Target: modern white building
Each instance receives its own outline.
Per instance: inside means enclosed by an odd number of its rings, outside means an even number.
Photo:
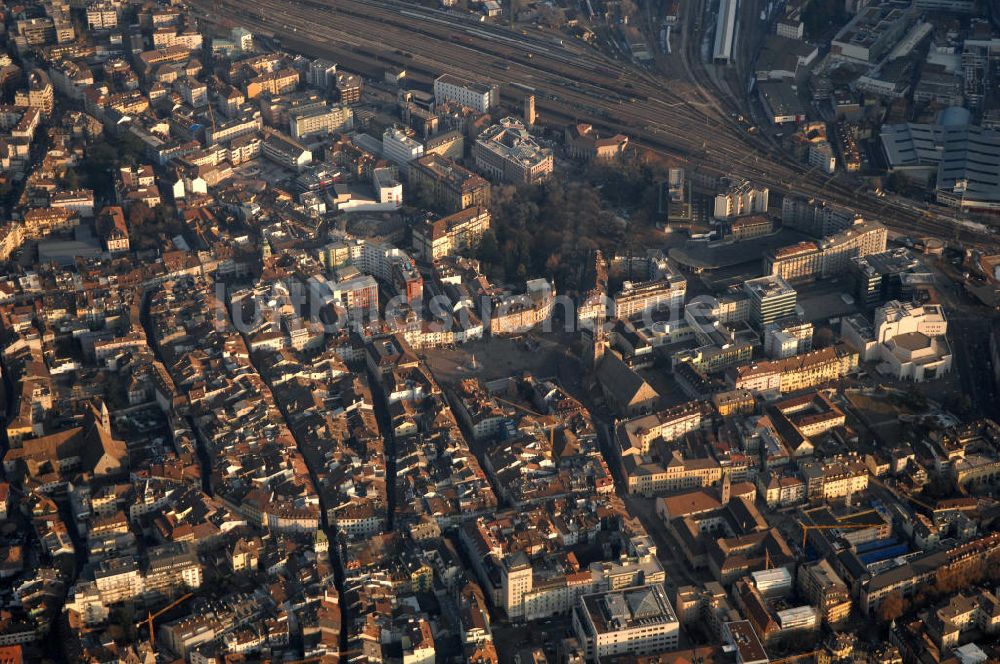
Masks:
[[[244,27],[239,26],[232,29],[230,33],[230,39],[240,53],[251,53],[254,48],[254,40],[253,33]]]
[[[902,0],[888,0],[864,6],[838,33],[832,41],[830,54],[832,58],[867,64],[876,64],[884,58],[907,32],[914,21],[916,12],[909,2]]]
[[[809,352],[812,348],[813,324],[802,320],[797,316],[790,316],[775,321],[764,326],[764,352],[771,359],[782,359]]]
[[[933,379],[950,372],[952,363],[952,352],[946,336],[948,324],[941,306],[929,304],[917,305],[893,300],[876,310],[874,324],[870,324],[863,316],[853,316],[843,319],[842,334],[845,340],[859,350],[860,358],[865,361],[879,361],[878,370],[899,379],[907,379],[919,382]]]
[[[749,298],[750,310],[750,320],[757,328],[762,330],[765,326],[778,319],[795,313],[797,294],[794,288],[782,277],[774,275],[767,275],[744,282],[744,288]]]
[[[263,156],[287,168],[295,170],[301,170],[312,163],[313,153],[296,140],[279,132],[269,131],[262,145],[262,152]]]
[[[399,166],[403,166],[422,155],[424,149],[422,144],[407,135],[398,128],[390,128],[383,133],[382,150],[384,157]]]
[[[480,113],[488,113],[499,105],[499,87],[495,85],[488,85],[445,74],[434,80],[434,87],[435,103],[439,105],[448,102],[454,102],[473,109]]]
[[[603,659],[625,655],[649,655],[677,649],[679,639],[679,621],[660,583],[582,596],[573,610],[573,624],[576,637],[583,647],[588,661],[597,662]]]
[[[714,217],[721,220],[751,214],[763,214],[767,212],[769,197],[769,188],[761,186],[757,186],[746,180],[730,182],[726,190],[716,195],[714,203]]]
[[[290,111],[288,115],[291,136],[297,140],[306,140],[316,137],[349,130],[353,128],[353,112],[348,106],[322,107]]]
[[[821,140],[810,144],[808,156],[808,162],[810,166],[814,166],[820,168],[825,174],[833,174],[836,169],[836,157],[833,149],[828,140]]]
[[[372,184],[375,191],[377,200],[381,204],[391,203],[398,207],[403,203],[403,190],[402,185],[397,179],[393,169],[385,168],[375,168],[372,174]]]

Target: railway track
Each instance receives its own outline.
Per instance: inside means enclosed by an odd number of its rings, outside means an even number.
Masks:
[[[224,17],[280,36],[286,44],[314,55],[333,54],[352,60],[405,67],[427,83],[437,75],[448,73],[502,85],[506,98],[515,100],[527,87],[536,91],[536,103],[544,120],[590,122],[601,130],[626,133],[638,144],[659,153],[696,164],[707,171],[755,180],[780,193],[789,192],[848,205],[903,232],[925,234],[977,244],[992,243],[993,237],[939,217],[926,216],[888,201],[864,194],[836,179],[819,175],[783,158],[773,147],[747,134],[729,115],[726,105],[711,94],[704,73],[690,66],[689,81],[663,80],[636,66],[623,64],[583,45],[560,46],[491,25],[464,20],[452,14],[388,0],[261,0],[250,9],[239,0],[192,0],[208,22]]]

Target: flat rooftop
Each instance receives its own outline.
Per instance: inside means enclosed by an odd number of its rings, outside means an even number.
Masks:
[[[677,618],[661,583],[605,593],[585,596],[583,602],[598,633],[606,633],[678,622]]]

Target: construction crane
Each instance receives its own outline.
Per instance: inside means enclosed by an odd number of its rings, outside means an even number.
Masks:
[[[879,479],[873,476],[869,476],[869,481],[876,484],[886,490],[898,500],[901,502],[909,501],[927,510],[932,514],[935,512],[935,508],[928,504],[908,494],[902,495],[893,488],[887,485]]]
[[[173,608],[193,597],[194,593],[186,593],[180,597],[159,610],[155,613],[147,612],[147,618],[136,623],[136,629],[141,628],[144,624],[148,627],[150,646],[151,650],[155,653],[154,642],[154,631],[153,627],[154,620]]]
[[[820,653],[822,651],[811,651],[809,652],[795,655],[775,660],[771,660],[769,664],[789,664],[796,661],[807,658],[812,658]]]
[[[502,398],[498,396],[494,395],[494,400],[507,405],[531,415],[539,417],[546,417],[546,416],[531,409],[525,406]]]
[[[211,122],[212,126],[213,140],[217,131],[216,118],[215,120],[214,112],[211,101],[209,101],[208,106],[209,115]]]
[[[844,529],[842,530],[856,529],[877,528],[885,525],[885,523],[844,524],[832,525],[824,525],[806,524],[799,519],[799,524],[802,529],[802,548],[804,552],[807,542],[807,535],[809,530],[833,530]]]

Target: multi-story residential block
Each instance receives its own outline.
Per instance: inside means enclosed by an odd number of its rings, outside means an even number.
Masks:
[[[317,58],[309,63],[308,69],[306,73],[306,82],[311,86],[323,90],[328,90],[334,87],[336,80],[337,69],[338,65],[333,61],[322,58]]]
[[[83,91],[94,83],[93,73],[86,63],[64,60],[51,66],[49,70],[50,80],[56,91],[78,101],[83,99]]]
[[[861,582],[859,606],[864,615],[873,616],[884,600],[891,594],[897,593],[904,598],[912,597],[918,588],[922,588],[940,575],[959,574],[984,568],[990,560],[995,561],[1000,549],[1000,533],[991,533],[968,542],[955,544],[941,549],[922,552],[897,565],[892,566],[869,576]]]
[[[857,214],[848,208],[829,204],[824,202],[793,196],[787,196],[783,199],[781,217],[783,226],[797,229],[816,237],[823,237],[837,233],[851,227],[857,218]]]
[[[342,106],[328,108],[295,110],[290,111],[288,115],[291,135],[295,140],[305,140],[316,137],[349,130],[353,128],[353,111],[348,107]]]
[[[800,567],[797,577],[800,590],[813,606],[817,607],[824,621],[828,624],[834,626],[839,625],[849,618],[852,604],[849,588],[837,574],[830,563],[826,559],[822,559],[817,562]]]
[[[359,274],[357,269],[351,268],[353,274],[337,281],[328,281],[320,277],[313,276],[310,280],[311,287],[322,303],[345,309],[349,312],[356,313],[370,312],[376,310],[378,305],[378,282],[369,274]]]
[[[241,117],[236,117],[213,123],[211,126],[205,128],[206,144],[211,145],[218,143],[227,143],[236,138],[256,133],[263,129],[263,122],[260,112],[254,112]]]
[[[616,430],[616,435],[623,454],[648,454],[654,441],[658,439],[672,441],[687,433],[701,428],[708,414],[702,403],[693,401],[670,409],[628,420],[620,424]]]
[[[40,69],[34,69],[29,73],[27,89],[16,91],[14,103],[17,106],[28,107],[38,109],[44,117],[50,117],[53,111],[55,99],[54,89],[47,73]]]
[[[714,203],[714,218],[719,219],[726,219],[753,214],[766,214],[768,208],[769,192],[768,187],[758,186],[748,181],[730,182],[728,188],[723,192],[716,195]]]
[[[783,359],[809,352],[812,348],[813,325],[797,316],[786,316],[764,326],[764,352],[770,359]]]
[[[252,99],[264,94],[278,95],[295,90],[299,83],[299,72],[293,69],[284,69],[262,74],[250,80],[246,86],[246,99]]]
[[[821,169],[823,173],[832,174],[836,171],[837,160],[832,144],[827,140],[818,140],[810,143],[807,160],[809,165]]]
[[[56,207],[70,210],[82,217],[89,218],[94,217],[94,194],[92,190],[86,189],[80,189],[76,190],[70,190],[53,193],[50,197],[49,202],[51,207]]]
[[[179,92],[186,103],[193,108],[201,108],[205,106],[209,103],[209,98],[207,85],[195,79],[185,78],[177,80],[173,88]]]
[[[927,630],[938,647],[962,653],[961,642],[975,630],[988,635],[993,635],[1000,631],[1000,601],[990,590],[979,590],[969,594],[961,593],[952,597],[942,605],[931,612]]]
[[[335,86],[339,95],[339,102],[346,105],[355,104],[360,102],[362,91],[362,81],[359,75],[343,71],[337,71],[335,75]]]
[[[435,154],[429,154],[411,161],[408,166],[410,187],[425,187],[429,189],[433,198],[441,208],[453,212],[476,206],[488,206],[490,202],[490,185],[488,181],[458,164],[452,160]]]
[[[490,303],[488,311],[483,311],[482,317],[492,335],[499,336],[525,333],[544,323],[550,319],[555,299],[554,287],[544,279],[534,279],[526,282],[526,293],[515,295],[508,295],[493,299]]]
[[[678,272],[669,269],[662,277],[651,281],[641,282],[625,281],[622,290],[614,296],[612,316],[616,318],[628,319],[647,312],[681,312],[686,294],[687,280]]]
[[[427,262],[432,262],[442,257],[475,248],[478,241],[490,227],[491,214],[486,207],[471,207],[433,221],[426,221],[414,227],[412,233],[412,245],[417,257]]]
[[[435,103],[440,105],[446,102],[454,102],[474,110],[480,113],[488,113],[499,105],[499,86],[495,84],[491,85],[482,84],[460,78],[446,73],[434,80]]]
[[[121,167],[116,176],[116,190],[118,202],[127,209],[135,202],[142,202],[152,209],[161,203],[161,194],[155,182],[155,176],[151,165],[146,164],[134,167]]]
[[[534,184],[547,179],[553,171],[554,163],[551,149],[542,147],[533,139],[522,122],[513,118],[507,117],[484,131],[478,136],[473,147],[473,155],[477,167],[495,179],[511,183]]]
[[[858,352],[844,345],[832,346],[783,359],[758,362],[738,367],[727,372],[727,379],[733,387],[747,389],[757,392],[777,391],[783,393],[814,387],[840,378],[858,367]]]
[[[771,275],[780,276],[789,282],[794,283],[836,276],[848,270],[853,258],[884,252],[886,247],[887,235],[886,228],[880,223],[856,220],[853,225],[846,229],[816,242],[803,242],[776,250],[766,255],[764,259],[764,272]]]
[[[806,484],[800,477],[790,474],[782,474],[771,472],[758,474],[757,481],[759,493],[767,506],[772,509],[800,504],[806,500]]]
[[[94,573],[95,581],[101,600],[105,604],[116,604],[139,599],[145,591],[144,579],[138,564],[134,558],[128,557],[110,558],[103,560]]]
[[[73,211],[63,208],[33,208],[24,213],[23,218],[24,238],[39,239],[53,233],[70,231],[80,223],[79,215]]]
[[[169,597],[181,592],[200,588],[202,581],[202,568],[195,547],[185,542],[174,542],[150,548],[147,552],[147,563],[144,573],[144,593],[154,594]]]
[[[267,131],[261,149],[263,156],[289,169],[300,170],[312,163],[312,152],[299,142],[277,131]]]
[[[800,470],[806,483],[807,498],[811,500],[831,500],[847,498],[853,494],[866,490],[868,486],[869,472],[863,461],[858,458],[841,457],[823,460],[809,460],[800,462]]]

